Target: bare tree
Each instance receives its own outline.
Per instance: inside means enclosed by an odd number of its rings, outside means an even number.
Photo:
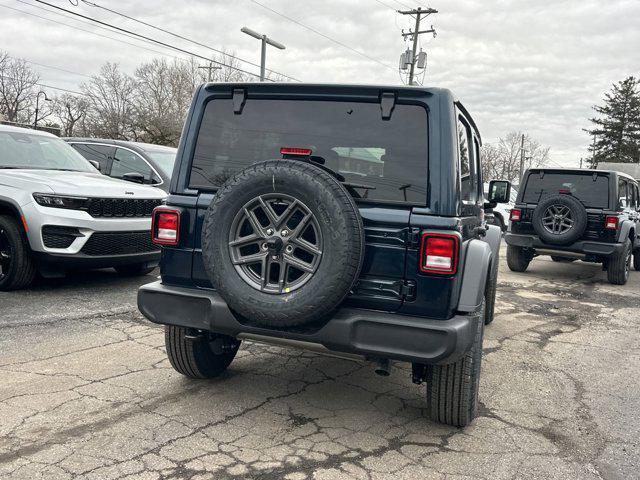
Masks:
[[[39,75],[31,69],[27,62],[23,59],[10,57],[6,52],[0,51],[0,111],[7,121],[14,122],[29,122],[34,111],[34,107],[38,90],[36,85],[39,81]],[[40,119],[45,118],[50,112],[41,111]]]
[[[83,121],[87,114],[89,107],[89,99],[80,95],[64,94],[54,99],[53,109],[55,116],[59,119],[62,133],[63,136],[75,136],[85,134]]]
[[[505,179],[517,183],[519,182],[519,175],[521,156],[521,144],[522,132],[512,131],[504,137],[499,138],[498,142],[491,144],[486,144],[482,146],[482,164],[483,178],[486,180],[497,179]],[[544,146],[534,139],[529,134],[525,134],[524,148],[525,150],[524,169],[528,168],[539,167],[545,165],[549,159],[549,155],[550,147]]]
[[[136,91],[136,81],[128,75],[121,72],[117,64],[107,63],[101,67],[99,74],[95,76],[87,83],[81,85],[82,90],[86,96],[89,105],[85,124],[91,135],[116,139],[135,140],[137,136],[134,126],[134,103]]]
[[[240,62],[235,56],[235,52],[228,53],[225,49],[224,52],[214,59],[223,64],[220,69],[214,71],[212,80],[219,82],[241,82],[254,80],[257,78],[253,78],[249,75],[242,72],[236,69],[241,68]]]

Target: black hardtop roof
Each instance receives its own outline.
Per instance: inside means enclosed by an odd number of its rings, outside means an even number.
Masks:
[[[551,172],[558,173],[575,173],[590,174],[594,173],[601,174],[612,174],[623,177],[635,183],[639,183],[633,177],[623,172],[612,170],[589,169],[571,168],[531,168],[527,171],[530,173]]]

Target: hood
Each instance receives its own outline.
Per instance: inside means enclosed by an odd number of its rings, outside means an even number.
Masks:
[[[115,179],[98,173],[86,172],[76,172],[45,170],[32,170],[22,169],[20,170],[0,170],[0,185],[4,184],[24,191],[68,195],[92,197],[119,198],[164,198],[167,194],[158,188]]]

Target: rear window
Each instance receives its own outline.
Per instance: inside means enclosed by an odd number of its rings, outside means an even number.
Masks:
[[[427,173],[427,116],[425,108],[408,105],[396,105],[390,120],[382,120],[380,105],[375,103],[275,100],[248,100],[241,114],[234,114],[232,99],[212,100],[206,106],[196,145],[190,178],[190,187],[200,189],[216,188],[240,170],[253,163],[265,160],[283,158],[279,151],[283,147],[311,148],[313,156],[323,157],[326,167],[341,174],[361,198],[380,201],[403,202],[426,205]]]
[[[598,208],[608,208],[609,204],[609,179],[608,175],[588,173],[560,173],[544,172],[530,174],[527,180],[522,200],[525,203],[538,203],[542,197],[560,193],[569,193],[583,203],[585,207]]]

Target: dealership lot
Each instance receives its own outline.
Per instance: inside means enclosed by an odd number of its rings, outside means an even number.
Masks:
[[[0,478],[8,478],[227,478],[294,479],[369,478],[492,478],[625,479],[640,478],[640,402],[636,372],[640,371],[640,272],[633,272],[627,286],[610,286],[599,265],[554,263],[545,257],[533,261],[527,274],[513,274],[501,265],[496,321],[485,330],[480,417],[464,431],[433,424],[425,418],[422,388],[411,383],[407,366],[397,365],[389,378],[376,377],[371,366],[303,352],[245,343],[230,369],[216,381],[191,381],[172,370],[164,353],[163,329],[144,321],[135,306],[135,286],[153,280],[154,276],[125,280],[106,270],[43,284],[27,291],[0,294],[0,372]]]

